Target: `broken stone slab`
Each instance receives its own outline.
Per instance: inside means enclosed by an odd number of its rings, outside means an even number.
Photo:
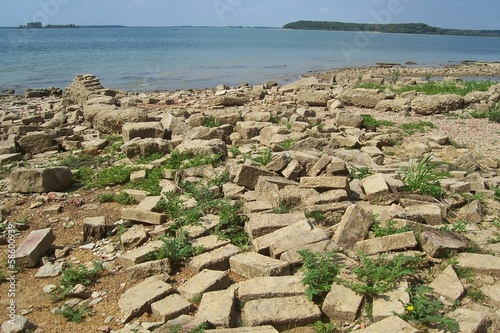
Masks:
[[[373,302],[373,317],[374,321],[379,321],[388,317],[394,316],[394,313],[401,313],[405,310],[403,304],[406,304],[410,302],[410,297],[406,290],[408,287],[408,282],[402,282],[394,289],[386,293],[382,296],[374,297]]]
[[[374,202],[378,199],[385,196],[391,192],[383,174],[377,173],[362,179],[361,183],[365,193],[370,202]]]
[[[321,253],[338,251],[338,247],[333,241],[329,240],[324,240],[318,242],[307,244],[302,245],[286,251],[280,255],[280,260],[285,261],[293,265],[299,264],[303,262],[303,258],[298,251],[303,250],[308,250],[312,252],[319,252]],[[344,265],[347,257],[339,253],[335,253],[336,258],[337,256],[337,261],[344,262]]]
[[[483,218],[486,214],[485,209],[479,200],[475,200],[460,209],[457,213],[458,216],[466,221],[466,222],[471,223],[477,223],[475,224],[482,222]]]
[[[328,177],[301,177],[299,186],[302,188],[311,188],[316,189],[320,191],[324,190],[337,189],[347,189],[348,181],[347,177],[339,176],[332,176]]]
[[[303,212],[293,212],[295,213],[277,214],[272,213],[254,214],[248,214],[249,220],[245,224],[245,230],[251,239],[257,238],[273,232],[284,227],[286,227],[298,222],[303,222],[308,221]]]
[[[152,332],[157,333],[170,333],[174,330],[180,333],[186,333],[190,332],[201,325],[207,325],[209,324],[198,319],[193,316],[189,315],[180,315],[179,317],[170,320]],[[123,333],[130,333],[130,331],[126,331],[128,332]],[[148,331],[147,333],[152,331]]]
[[[192,240],[192,246],[195,248],[202,248],[202,253],[209,252],[227,245],[230,244],[230,241],[226,239],[220,239],[218,236],[214,235],[209,235]]]
[[[229,287],[231,283],[229,277],[229,273],[226,271],[217,271],[205,269],[204,270],[192,277],[187,282],[182,285],[178,287],[178,291],[181,296],[188,300],[190,300],[197,296],[206,292],[220,290],[225,289]]]
[[[420,215],[427,224],[433,226],[437,225],[441,225],[443,222],[442,210],[440,206],[432,204],[426,204],[422,205],[407,206],[405,210],[413,214]]]
[[[229,269],[229,258],[241,252],[241,249],[236,246],[232,244],[228,244],[224,246],[216,249],[212,251],[201,254],[194,257],[189,261],[188,265],[188,269],[196,272],[200,272],[204,269],[219,270],[225,270]]]
[[[369,228],[372,226],[373,220],[370,214],[365,209],[358,205],[353,205],[348,207],[341,220],[332,238],[335,243],[341,247],[351,248],[358,242],[363,240],[367,237]]]
[[[356,331],[358,333],[386,333],[391,332],[412,333],[419,333],[419,330],[415,328],[401,318],[397,316],[392,316],[377,322],[364,329]]]
[[[334,283],[331,287],[330,291],[327,295],[323,303],[322,308],[323,313],[332,321],[337,322],[354,322],[356,319],[364,297],[358,294],[350,289],[340,284]]]
[[[187,314],[192,311],[194,308],[193,304],[192,304],[177,294],[173,294],[168,296],[163,299],[158,301],[151,304],[151,309],[154,316],[160,319],[164,322],[178,317],[183,314]]]
[[[281,240],[277,242],[273,242],[269,247],[270,255],[274,258],[279,258],[282,253],[292,249],[295,249],[304,245],[312,243],[316,243],[330,238],[325,230],[321,228],[313,228],[310,230],[300,230],[297,232],[289,235]]]
[[[66,167],[51,167],[47,168],[37,168],[33,169],[19,168],[15,168],[11,173],[9,179],[10,192],[31,193],[58,192],[66,190],[72,184],[72,173],[70,169]]]
[[[480,288],[480,289],[487,298],[488,300],[488,304],[495,307],[499,308],[500,306],[500,282],[496,281],[493,285],[486,285]]]
[[[267,325],[263,325],[265,326],[246,327],[230,328],[219,328],[215,329],[205,330],[206,333],[278,333],[278,332],[273,326]]]
[[[277,230],[273,232],[260,237],[256,238],[251,241],[253,247],[256,252],[266,255],[269,254],[269,249],[272,244],[278,243],[287,238],[292,237],[302,231],[308,231],[313,230],[314,227],[306,220],[297,222],[291,225]]]
[[[142,139],[136,138],[128,142],[127,142],[121,146],[121,149],[125,154],[128,158],[135,161],[142,156],[147,156],[151,155],[155,153],[166,154],[169,152],[169,142],[163,139],[146,138]]]
[[[256,137],[260,135],[261,130],[265,127],[271,125],[271,123],[258,122],[254,121],[241,121],[237,123],[235,127],[235,131],[239,133],[242,139],[251,139]]]
[[[253,252],[247,252],[245,253],[241,253],[231,257],[229,261],[231,271],[248,279],[257,277],[289,275],[290,271],[290,267],[289,263],[275,259]]]
[[[308,176],[312,177],[316,177],[326,170],[327,166],[332,162],[332,157],[327,154],[323,154],[320,158],[311,168],[308,173]]]
[[[354,249],[356,251],[360,251],[370,255],[386,252],[414,249],[418,244],[413,231],[401,233],[378,238],[370,239],[358,242],[355,244]]]
[[[429,285],[435,292],[443,297],[448,303],[453,304],[463,296],[465,292],[465,289],[451,264],[449,266],[434,278],[434,279]]]
[[[310,301],[304,296],[293,296],[291,297],[252,300],[246,303],[243,310],[243,321],[248,326],[254,326],[271,325],[280,331],[290,327],[305,326],[313,323],[320,319],[322,314],[318,306],[314,303]]]
[[[346,190],[342,189],[338,189],[334,190],[329,190],[325,192],[319,193],[317,192],[306,195],[303,201],[307,206],[325,205],[344,201],[348,199],[348,195]],[[316,190],[311,190],[314,191]]]
[[[7,154],[1,154],[0,157],[0,164],[10,163],[13,162],[20,161],[24,158],[23,157],[20,153],[11,153]]]
[[[16,251],[15,254],[16,263],[22,267],[28,267],[30,268],[35,267],[40,260],[44,255],[55,240],[55,237],[50,227],[45,229],[41,229],[30,232],[30,233],[19,246]]]
[[[150,277],[131,288],[127,289],[121,296],[118,302],[118,305],[121,311],[122,322],[128,322],[131,318],[139,316],[145,312],[149,312],[151,304],[163,298],[172,292],[175,289],[170,285],[160,280],[156,277]]]
[[[262,169],[257,167],[242,164],[237,167],[235,176],[234,181],[237,185],[242,186],[249,189],[254,190],[256,186],[260,176],[273,176],[273,173]]]
[[[35,275],[35,277],[40,278],[42,278],[55,277],[62,273],[64,267],[64,263],[62,262],[48,262],[41,267],[39,269]]]
[[[147,235],[144,226],[141,224],[134,225],[124,233],[120,237],[121,248],[123,252],[124,251],[134,249],[144,244],[147,240]]]
[[[304,295],[305,291],[305,287],[302,281],[302,278],[299,274],[294,276],[285,276],[263,277],[252,278],[238,283],[238,298],[242,300],[252,300],[266,298],[286,297]]]
[[[442,231],[438,230],[426,229],[421,234],[421,245],[423,249],[428,255],[432,257],[437,258],[445,256],[451,252],[449,251],[457,251],[457,252],[465,250],[468,246],[468,242],[465,238],[454,232],[448,231]]]
[[[52,147],[53,143],[52,137],[48,134],[44,132],[30,132],[20,138],[17,142],[19,147],[19,151],[23,154],[31,154],[33,155],[39,153],[44,152]]]
[[[4,321],[1,326],[1,332],[4,333],[18,333],[34,331],[37,327],[36,325],[32,323],[29,319],[21,315],[15,315],[13,319]]]
[[[166,133],[161,122],[140,122],[138,123],[125,123],[122,127],[122,133],[123,141],[127,142],[135,138],[139,138],[143,139],[148,138],[153,138],[166,139]]]
[[[183,229],[190,238],[198,238],[206,235],[217,226],[220,220],[220,216],[209,214],[201,218],[196,225],[188,225]]]
[[[475,270],[481,273],[489,274],[497,278],[500,278],[500,258],[496,256],[483,254],[467,253],[460,253],[457,257],[458,265],[463,268],[470,268]]]
[[[151,211],[161,199],[161,195],[156,197],[146,197],[137,207],[133,208],[123,208],[121,212],[121,218],[125,220],[137,221],[150,224],[159,225],[165,223],[168,217],[164,214]]]
[[[132,266],[146,261],[149,255],[153,253],[164,245],[164,241],[152,241],[142,246],[124,253],[119,257],[121,265],[125,268],[127,268]]]
[[[488,328],[491,323],[491,321],[486,314],[481,312],[463,308],[459,308],[459,309],[447,314],[448,317],[456,319],[459,325],[461,333],[478,333],[487,332]]]
[[[235,315],[235,297],[234,290],[228,289],[229,290],[224,290],[208,292],[203,294],[198,310],[195,317],[210,324],[215,327],[223,327],[227,328],[232,326]]]
[[[126,269],[126,274],[128,278],[133,280],[142,279],[152,276],[162,274],[166,274],[164,273],[170,274],[172,270],[169,258],[164,259],[149,261],[131,266]]]

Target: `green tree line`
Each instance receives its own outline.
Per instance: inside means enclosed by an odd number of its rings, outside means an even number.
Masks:
[[[449,29],[436,28],[423,23],[408,23],[386,24],[373,24],[351,23],[324,21],[306,21],[302,20],[286,24],[282,28],[289,29],[314,30],[345,31],[359,31],[370,32],[393,33],[421,34],[442,35],[467,36],[496,37],[500,37],[500,30],[471,30]]]
[[[77,28],[80,27],[74,24],[56,25],[52,25],[48,24],[44,26],[41,22],[29,22],[25,25],[22,25],[18,27],[21,29],[38,29],[49,28],[47,29],[54,28]]]

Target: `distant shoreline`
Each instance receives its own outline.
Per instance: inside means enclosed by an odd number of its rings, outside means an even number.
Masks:
[[[386,33],[409,34],[438,35],[473,37],[500,37],[500,30],[475,30],[453,29],[446,29],[435,27],[422,23],[395,23],[391,24],[363,23],[352,23],[329,21],[308,21],[302,20],[285,24],[282,29],[303,30],[343,31],[352,32],[372,32]]]

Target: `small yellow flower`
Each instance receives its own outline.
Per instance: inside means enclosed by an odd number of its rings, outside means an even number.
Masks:
[[[406,307],[407,311],[414,311],[414,307],[411,305],[409,305]]]

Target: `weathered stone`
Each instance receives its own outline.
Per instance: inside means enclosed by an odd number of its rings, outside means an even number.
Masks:
[[[23,157],[20,153],[14,153],[10,154],[4,154],[0,155],[0,164],[10,163],[13,162],[20,161],[24,158]]]
[[[16,250],[15,255],[16,263],[22,267],[35,267],[40,260],[55,240],[55,237],[53,233],[51,228],[46,228],[33,231],[26,237]]]
[[[7,320],[2,323],[1,328],[1,332],[4,333],[21,333],[26,332],[33,331],[38,327],[34,324],[27,318],[21,315],[17,314],[12,320]]]
[[[216,271],[205,269],[191,278],[187,282],[177,288],[180,295],[186,299],[191,300],[196,296],[207,292],[220,290],[228,288],[230,284],[229,273],[226,271]]]
[[[448,112],[457,110],[463,108],[464,104],[463,97],[453,94],[441,95],[420,95],[413,99],[411,103],[411,107],[413,111],[417,114],[425,115],[429,115]]]
[[[220,105],[228,107],[231,106],[241,106],[249,102],[249,98],[247,96],[227,95],[221,95],[223,96],[218,96],[215,102],[215,105]]]
[[[288,164],[281,172],[282,175],[287,179],[292,180],[296,180],[299,176],[304,170],[303,168],[297,160],[293,160],[288,163]]]
[[[488,304],[489,304],[496,307],[500,307],[500,282],[496,281],[493,285],[486,285],[480,288],[480,289],[487,298],[488,300]]]
[[[380,198],[386,195],[390,192],[389,187],[383,175],[379,173],[363,178],[361,182],[365,193],[370,201],[375,201]]]
[[[153,138],[166,139],[166,133],[161,122],[140,122],[138,123],[125,123],[122,128],[123,141],[127,142],[135,138],[142,138],[140,139],[149,138]]]
[[[373,317],[374,321],[378,321],[388,317],[392,317],[394,314],[394,312],[399,313],[404,309],[402,304],[406,304],[410,302],[410,297],[406,290],[408,288],[408,284],[406,282],[402,282],[394,289],[386,293],[382,296],[378,297],[374,297],[373,302]]]
[[[297,222],[302,221],[306,222],[307,220],[303,212],[293,212],[295,213],[279,214],[248,214],[249,220],[245,224],[245,230],[250,237],[251,240],[273,232],[279,229],[284,227],[289,226]]]
[[[339,224],[332,238],[333,241],[340,246],[349,248],[353,247],[356,243],[365,239],[368,234],[368,231],[373,221],[371,215],[359,205],[353,205],[348,207]]]
[[[419,330],[415,328],[401,318],[397,316],[392,316],[377,322],[364,329],[356,331],[358,333],[386,333],[390,332],[411,333],[419,333]]]
[[[334,176],[330,177],[302,177],[300,180],[300,188],[313,188],[322,191],[332,189],[347,189],[348,181],[347,177],[339,176]]]
[[[458,169],[472,171],[476,171],[481,169],[480,165],[472,153],[466,153],[459,158],[455,160],[455,164]]]
[[[326,154],[323,154],[320,159],[316,162],[308,172],[308,176],[313,177],[315,177],[319,175],[326,170],[327,166],[332,162],[332,157]]]
[[[434,257],[440,257],[445,256],[451,252],[449,251],[462,251],[468,246],[468,242],[464,239],[455,233],[447,231],[443,231],[427,229],[421,233],[421,245],[423,249],[429,256]]]
[[[126,269],[126,273],[128,278],[133,280],[142,279],[152,276],[167,273],[167,274],[171,273],[171,269],[170,260],[167,258],[164,259],[149,261],[131,266]]]
[[[341,202],[348,199],[348,195],[346,190],[340,189],[342,190],[331,190],[324,192],[320,193],[316,192],[317,193],[311,193],[305,196],[303,200],[304,203],[309,206],[322,205]]]
[[[280,242],[288,237],[293,237],[303,231],[310,231],[315,228],[306,220],[297,222],[291,225],[277,230],[273,232],[257,238],[252,239],[252,244],[256,252],[263,254],[269,253],[269,249],[271,245]]]
[[[193,240],[192,241],[192,246],[196,248],[198,247],[201,248],[203,253],[211,251],[222,247],[226,245],[230,244],[230,241],[226,239],[222,239],[215,235],[208,235],[208,236],[197,238]]]
[[[322,308],[323,313],[332,321],[337,322],[353,322],[356,320],[361,304],[363,300],[363,296],[357,294],[350,289],[340,284],[334,283],[331,287],[330,291],[327,295],[323,303]]]
[[[193,140],[189,139],[191,140],[186,140],[177,146],[176,148],[179,152],[183,152],[188,151],[195,155],[201,155],[220,154],[227,157],[227,147],[224,141],[219,139],[201,140],[197,139]]]
[[[275,259],[253,252],[247,252],[238,254],[230,258],[229,261],[231,271],[248,279],[258,277],[272,276],[289,275],[289,263]]]
[[[487,332],[488,327],[491,323],[491,321],[486,314],[481,312],[468,309],[460,308],[446,315],[449,317],[456,319],[459,325],[461,333],[478,333]]]
[[[218,270],[225,270],[229,269],[229,258],[241,252],[241,250],[236,246],[232,244],[229,244],[222,247],[216,249],[212,251],[201,254],[194,257],[189,261],[188,266],[189,269],[198,272],[205,269]]]
[[[40,278],[55,277],[62,273],[64,267],[64,263],[60,262],[48,262],[41,267],[39,269],[35,275],[35,277]]]
[[[192,304],[177,294],[173,294],[168,296],[163,299],[158,301],[151,304],[151,309],[154,316],[160,319],[164,322],[176,318],[181,315],[191,312],[195,308]]]
[[[104,133],[121,133],[123,125],[126,123],[132,123],[147,122],[147,111],[139,108],[131,107],[124,109],[120,109],[115,107],[96,105],[97,109],[92,121],[93,127],[98,130]],[[84,109],[84,114],[87,120],[87,114],[88,116],[90,106],[86,106]]]
[[[426,223],[433,226],[437,225],[441,225],[443,222],[442,218],[443,218],[441,209],[438,205],[432,204],[426,204],[422,205],[417,205],[411,206],[404,208],[409,212],[421,216]]]
[[[227,328],[221,328],[209,330],[205,330],[206,333],[278,333],[278,332],[273,326],[269,325],[265,325],[263,326],[249,327]]]
[[[301,276],[297,275],[298,276],[285,276],[263,277],[252,278],[241,282],[238,285],[238,297],[242,300],[248,300],[275,297],[286,297],[291,296],[304,295],[305,289]]]
[[[51,167],[49,168],[38,168],[34,169],[16,168],[11,172],[9,180],[10,192],[32,193],[35,192],[39,193],[64,191],[71,185],[72,179],[72,173],[70,169],[65,167]]]
[[[452,265],[450,265],[438,275],[436,277],[429,285],[436,293],[442,296],[445,300],[451,304],[453,304],[463,296],[465,292],[465,289],[455,271]]]
[[[44,132],[32,132],[27,134],[18,140],[19,149],[22,154],[35,154],[40,153],[45,151],[53,145],[53,141],[51,136]]]
[[[463,268],[470,268],[475,270],[481,273],[489,274],[497,278],[500,277],[500,258],[492,255],[479,254],[471,253],[460,253],[457,257],[458,265]]]
[[[336,118],[335,118],[337,126],[339,126],[361,128],[363,124],[363,117],[361,117],[361,116],[348,111],[342,110],[336,112]]]
[[[121,311],[122,322],[128,322],[131,318],[139,316],[143,313],[150,311],[151,304],[163,298],[167,295],[173,292],[173,287],[155,277],[150,277],[133,287],[125,291],[120,297],[118,304]]]
[[[120,236],[120,240],[122,251],[133,249],[145,243],[147,239],[147,235],[143,225],[141,224],[137,224],[133,226]]]
[[[248,326],[272,325],[276,328],[282,330],[288,327],[305,326],[313,323],[321,318],[321,311],[316,304],[308,300],[303,296],[294,296],[291,297],[254,300],[248,301],[245,305],[243,311],[244,314],[243,319]]]
[[[161,241],[152,241],[140,247],[134,249],[130,251],[123,253],[120,257],[120,261],[122,265],[126,268],[130,267],[137,264],[141,263],[147,260],[147,256],[152,253],[156,251],[158,248],[162,247],[164,243]]]
[[[479,200],[475,200],[460,209],[457,213],[458,216],[466,221],[470,223],[478,223],[482,222],[483,218],[485,215],[485,210],[482,204]]]
[[[273,258],[279,258],[282,253],[287,251],[291,249],[297,248],[307,244],[316,243],[320,241],[328,239],[329,236],[324,229],[320,228],[313,228],[310,230],[299,230],[295,233],[288,235],[278,242],[274,242],[269,246],[270,254]],[[280,234],[279,230],[274,233]]]
[[[398,97],[394,99],[389,99],[383,100],[377,103],[375,107],[375,110],[382,112],[396,112],[401,113],[410,112],[411,108],[410,104],[410,100],[406,98],[398,98]]]
[[[372,255],[380,253],[387,252],[403,250],[408,250],[416,247],[418,244],[413,231],[404,233],[396,234],[378,238],[370,239],[358,242],[355,244],[354,249],[356,251],[360,251]]]
[[[305,103],[310,106],[321,106],[326,107],[329,99],[331,98],[329,92],[327,91],[313,91],[301,90],[297,95],[297,100],[300,102]]]
[[[235,127],[235,129],[240,135],[242,139],[251,139],[260,135],[261,130],[266,126],[270,125],[270,123],[264,123],[252,121],[247,121],[243,122],[238,122]]]
[[[208,292],[203,294],[198,310],[195,316],[199,319],[207,322],[216,327],[232,327],[235,308],[235,299],[234,290],[230,289],[228,290],[224,290]]]
[[[238,166],[235,177],[234,182],[238,185],[253,190],[257,184],[258,180],[260,176],[273,176],[274,174],[268,171],[255,167],[242,164]]]
[[[147,156],[151,155],[155,153],[166,154],[169,152],[169,145],[167,141],[162,139],[156,138],[149,138],[141,139],[137,138],[133,140],[128,142],[121,146],[121,150],[126,154],[129,159],[135,160],[143,156]]]
[[[337,97],[343,105],[351,105],[359,107],[371,108],[375,108],[378,103],[386,98],[391,97],[382,91],[377,89],[371,89],[357,88],[355,89],[347,89],[340,93]]]
[[[165,214],[153,212],[152,210],[161,199],[161,196],[157,196],[153,197],[147,197],[142,201],[134,208],[123,208],[121,214],[122,219],[135,221],[158,225],[165,223],[167,218]]]
[[[282,253],[280,257],[280,260],[288,262],[292,265],[299,264],[303,262],[303,258],[298,251],[303,250],[308,250],[312,252],[318,252],[323,253],[327,251],[334,252],[338,251],[338,247],[330,240],[325,240],[317,242],[308,244],[304,244],[300,246],[293,248]],[[340,262],[341,261],[345,262],[346,260],[345,256],[336,252],[334,256],[338,258]]]

